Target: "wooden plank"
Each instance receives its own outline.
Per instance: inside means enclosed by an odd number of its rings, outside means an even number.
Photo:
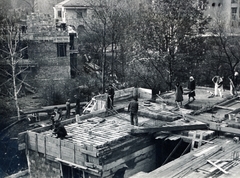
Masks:
[[[209,129],[221,132],[225,132],[233,134],[240,136],[240,129],[229,127],[222,126],[218,123],[211,122],[209,125]]]
[[[18,136],[18,150],[24,150],[25,148],[25,144],[26,140],[25,139],[25,135],[28,133],[26,132],[21,132],[23,133],[19,133]]]
[[[213,106],[217,108],[224,109],[234,111],[236,108],[229,107],[225,106],[215,105]]]
[[[160,172],[163,177],[174,177],[174,175],[177,175],[186,170],[187,171],[189,171],[193,165],[197,166],[201,166],[199,164],[199,162],[201,162],[210,156],[221,150],[222,147],[218,146],[217,146],[210,150],[209,151],[204,153],[204,156],[197,156],[199,157],[193,156],[194,151],[184,155],[180,158],[170,162],[157,169],[157,171],[155,171],[155,174],[160,174]],[[208,147],[208,145],[205,145],[205,148],[204,146],[200,149],[199,147],[198,152],[200,151],[200,152]],[[148,175],[151,176],[151,175],[152,174]]]
[[[221,171],[226,174],[228,174],[230,173],[226,171],[220,167],[216,164],[211,161],[212,160],[207,160],[207,162],[211,164],[217,168]]]
[[[35,140],[36,144],[35,142],[36,146],[36,152],[38,152],[38,135],[39,134],[35,133]]]
[[[58,109],[62,109],[64,110],[66,109],[66,105],[64,104],[60,104],[62,105],[58,105],[46,106],[40,108],[28,110],[22,111],[23,114],[27,114],[38,113],[44,112],[48,113],[53,111],[55,107],[58,107]],[[70,103],[70,107],[71,109],[74,108],[76,104],[74,103]],[[80,102],[80,106],[85,106],[87,102]]]
[[[196,131],[194,131],[193,134],[191,146],[191,150],[195,149],[194,148],[195,141],[196,137]]]
[[[170,126],[159,127],[143,128],[131,129],[131,134],[139,134],[152,133],[162,131],[175,131],[190,130],[207,129],[207,125],[204,123],[202,124],[186,125]]]
[[[59,150],[59,154],[58,158],[60,158],[61,160],[62,156],[61,151],[62,153],[61,146],[61,141],[62,140],[58,139],[58,144]]]
[[[104,170],[108,170],[113,168],[121,164],[125,163],[130,160],[133,159],[137,158],[139,156],[144,155],[142,156],[147,156],[146,152],[147,153],[150,152],[155,149],[154,145],[150,145],[150,146],[144,148],[133,153],[121,158],[110,163],[104,165]]]
[[[60,162],[63,163],[64,163],[70,166],[70,167],[74,167],[85,171],[91,174],[96,175],[100,177],[101,176],[100,172],[101,173],[98,169],[89,168],[85,166],[80,165],[72,163],[72,162],[67,161],[57,158],[55,160]]]
[[[44,157],[46,157],[46,135],[44,138]]]

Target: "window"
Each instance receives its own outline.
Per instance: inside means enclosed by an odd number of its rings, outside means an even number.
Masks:
[[[199,8],[202,10],[206,10],[207,8],[207,4],[206,0],[200,0],[199,3]]]
[[[237,3],[237,0],[231,0],[231,3]]]
[[[233,8],[231,8],[231,10],[232,20],[236,20],[237,8],[235,7]]]
[[[62,18],[60,17],[62,17],[62,12],[60,11],[58,11],[58,17]]]
[[[65,43],[57,43],[57,57],[62,57],[66,56],[66,50],[67,44]]]

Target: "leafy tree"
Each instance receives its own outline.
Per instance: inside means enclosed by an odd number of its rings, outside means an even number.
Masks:
[[[150,6],[141,6],[139,13],[139,17],[134,24],[133,29],[136,42],[135,49],[135,55],[134,60],[137,59],[147,58],[152,66],[153,74],[158,74],[157,81],[153,82],[155,86],[158,81],[162,81],[171,89],[172,85],[175,80],[181,80],[177,78],[182,70],[188,71],[188,76],[191,71],[188,70],[194,68],[200,60],[198,56],[204,52],[201,47],[204,41],[197,37],[199,33],[199,28],[203,29],[209,20],[203,18],[203,14],[196,5],[194,0],[185,0],[181,1],[175,0],[160,0]],[[186,63],[191,64],[191,66],[187,66]]]

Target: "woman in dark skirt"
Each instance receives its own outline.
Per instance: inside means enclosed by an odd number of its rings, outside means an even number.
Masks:
[[[191,96],[192,97],[194,102],[195,98],[196,95],[195,92],[196,87],[194,78],[191,76],[189,79],[188,86],[189,92],[188,97],[189,97],[188,101],[190,101]]]
[[[180,85],[178,81],[175,86],[176,91],[175,94],[175,101],[177,104],[177,106],[179,102],[182,107],[183,95],[183,89],[181,85]]]

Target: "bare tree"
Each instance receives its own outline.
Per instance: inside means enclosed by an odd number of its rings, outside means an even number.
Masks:
[[[22,48],[20,45],[21,35],[21,30],[18,24],[17,23],[17,19],[13,16],[9,17],[6,17],[4,20],[3,18],[0,29],[0,33],[1,49],[0,47],[1,55],[1,61],[10,67],[5,68],[1,68],[1,74],[5,76],[6,80],[2,85],[7,83],[7,82],[11,83],[9,88],[8,91],[9,95],[14,99],[18,119],[20,119],[20,109],[18,101],[18,95],[22,88],[24,83],[24,78],[23,80],[19,79],[19,77],[24,70],[26,70],[26,68],[22,69],[19,65],[19,63],[22,58],[22,54],[23,52],[27,47]]]
[[[96,47],[91,51],[95,51],[101,56],[102,76],[102,89],[104,93],[106,82],[114,82],[117,75],[122,76],[120,71],[117,70],[122,70],[122,66],[123,64],[122,60],[124,57],[124,51],[126,48],[124,37],[129,25],[129,20],[127,19],[129,16],[129,3],[123,0],[121,1],[114,0],[110,1],[103,1],[99,0],[97,1],[88,1],[89,6],[91,9],[94,18],[90,21],[86,21],[86,26],[85,30],[86,34],[85,39],[85,43],[91,43],[91,48]]]
[[[239,53],[240,44],[239,40],[240,38],[239,33],[237,28],[225,18],[227,16],[221,11],[217,11],[214,17],[210,27],[212,33],[209,37],[211,40],[211,54],[212,60],[215,65],[215,70],[217,74],[219,73],[223,74],[234,75],[234,72],[238,70],[238,66],[240,62],[240,51]]]

